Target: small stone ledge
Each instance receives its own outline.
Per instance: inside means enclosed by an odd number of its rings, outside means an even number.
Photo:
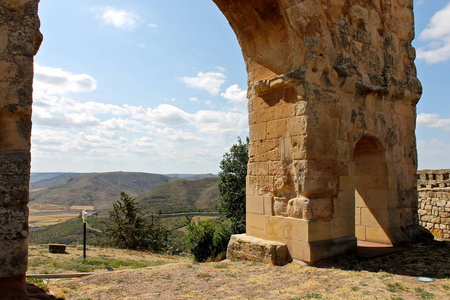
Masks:
[[[232,235],[227,250],[227,259],[232,259],[234,258],[271,264],[276,265],[284,265],[292,261],[292,257],[290,255],[286,244],[279,242],[271,241],[249,236],[245,234],[239,234],[237,235]]]

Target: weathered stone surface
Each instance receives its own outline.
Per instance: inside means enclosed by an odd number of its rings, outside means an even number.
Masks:
[[[27,261],[28,209],[26,205],[28,201],[28,192],[30,165],[30,152],[33,67],[33,57],[38,51],[42,38],[39,28],[40,23],[37,13],[39,0],[0,0],[0,133],[0,255],[0,294],[7,299],[27,299],[24,276],[27,268]]]
[[[227,251],[227,259],[232,259],[234,258],[246,260],[255,261],[277,265],[284,265],[292,261],[292,259],[289,253],[287,246],[283,243],[270,241],[249,236],[243,234],[238,235],[233,235],[230,240]]]
[[[2,240],[0,243],[0,278],[12,276],[18,276],[25,273],[27,269],[27,264],[28,246],[27,239],[16,239],[14,240]]]
[[[26,238],[28,235],[28,206],[15,206],[13,207],[0,208],[0,241],[17,239]]]
[[[24,175],[29,176],[30,168],[31,157],[29,151],[0,151],[0,175],[11,175],[15,176],[20,175]],[[0,139],[1,141],[1,136]]]
[[[27,205],[29,196],[29,175],[24,175],[12,176],[14,175],[5,176],[0,175],[0,207],[17,206]]]

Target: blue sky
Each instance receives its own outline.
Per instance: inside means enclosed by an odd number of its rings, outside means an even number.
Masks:
[[[32,142],[32,172],[70,171],[75,172],[133,171],[160,173],[217,173],[223,154],[239,137],[245,138],[248,134],[246,89],[247,85],[245,66],[237,40],[228,22],[211,0],[182,1],[170,0],[161,1],[63,0],[41,0],[39,10],[44,41],[35,59],[35,71]],[[424,93],[418,105],[418,125],[417,134],[419,157],[419,168],[450,168],[450,94],[448,73],[450,64],[450,0],[421,0],[415,1],[417,66]]]

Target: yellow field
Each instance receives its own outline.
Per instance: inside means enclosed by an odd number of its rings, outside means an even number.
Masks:
[[[29,206],[30,213],[39,212],[46,212],[59,211],[63,211],[67,210],[67,207],[65,206],[50,204],[36,204],[30,203]]]
[[[30,215],[29,219],[29,223],[32,225],[43,226],[47,226],[52,225],[63,222],[67,220],[78,216],[83,209],[88,210],[94,210],[94,206],[70,206],[69,208],[62,206],[50,204],[44,205],[32,205],[30,208],[30,213],[44,213],[48,212],[48,215],[42,215],[36,216]],[[59,212],[63,212],[68,210],[73,210],[78,212],[69,214],[63,213],[57,213]]]
[[[30,216],[29,219],[29,223],[32,225],[43,226],[47,226],[52,225],[63,222],[69,219],[77,217],[80,213],[77,213],[73,214],[56,214],[37,216]]]
[[[94,206],[72,206],[68,209],[71,210],[94,210]]]

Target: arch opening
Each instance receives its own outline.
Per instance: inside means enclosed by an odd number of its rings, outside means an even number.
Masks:
[[[389,234],[389,214],[390,204],[389,199],[390,193],[388,177],[388,165],[386,161],[386,153],[381,143],[376,137],[370,136],[364,136],[359,140],[355,146],[352,157],[352,161],[355,165],[355,177],[354,181],[355,235],[359,241],[366,241],[387,244],[392,244]]]

